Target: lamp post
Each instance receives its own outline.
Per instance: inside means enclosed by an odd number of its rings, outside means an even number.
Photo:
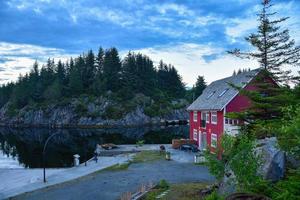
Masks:
[[[49,142],[55,135],[59,134],[59,132],[55,133],[48,137],[44,145],[43,152],[43,180],[45,184],[46,182],[46,169],[45,165],[46,159],[45,157],[46,153],[46,149]]]

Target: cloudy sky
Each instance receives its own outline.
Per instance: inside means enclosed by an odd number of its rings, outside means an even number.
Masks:
[[[260,9],[260,0],[148,0],[18,0],[0,0],[0,84],[15,80],[18,76],[30,70],[35,59],[43,63],[49,56],[59,59],[65,59],[73,55],[77,55],[90,49],[97,50],[100,45],[105,48],[114,46],[118,48],[122,57],[130,50],[145,53],[157,62],[161,59],[174,65],[183,77],[184,82],[191,86],[195,82],[197,75],[204,75],[207,82],[230,75],[234,69],[250,67],[254,68],[258,66],[255,62],[240,60],[227,55],[226,51],[237,47],[246,50],[250,48],[243,38],[251,32],[255,31],[256,25],[256,14]],[[279,12],[279,16],[288,16],[291,18],[283,25],[290,29],[292,37],[300,44],[300,0],[273,0],[274,5],[273,10]]]

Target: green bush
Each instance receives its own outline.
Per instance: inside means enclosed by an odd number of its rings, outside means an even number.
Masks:
[[[96,112],[93,112],[89,113],[91,112],[87,113],[87,117],[92,117],[90,118],[94,119],[101,116],[100,113],[101,112],[94,111]]]
[[[18,110],[14,104],[9,104],[8,108],[6,112],[6,113],[9,117],[13,117],[17,115],[18,114]]]
[[[75,110],[75,112],[80,115],[85,115],[86,114],[88,110],[85,104],[81,102],[80,102],[76,105]]]
[[[158,185],[158,188],[162,189],[166,189],[165,190],[169,188],[170,186],[168,182],[166,180],[162,179],[162,181],[161,179]]]
[[[159,116],[159,107],[155,106],[157,105],[154,105],[144,108],[144,112],[147,116],[152,117]]]
[[[223,198],[222,196],[218,195],[216,191],[213,192],[209,195],[205,197],[205,200],[224,200],[224,196]]]
[[[105,111],[102,115],[103,118],[106,119],[121,119],[123,116],[123,110],[117,106],[111,105],[110,105],[106,107]]]
[[[144,145],[145,141],[144,140],[140,140],[136,142],[136,145],[141,147],[142,146]]]

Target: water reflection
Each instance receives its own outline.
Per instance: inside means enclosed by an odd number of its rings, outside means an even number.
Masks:
[[[92,157],[96,144],[110,143],[121,144],[134,144],[139,140],[145,140],[145,143],[150,144],[170,143],[173,138],[186,138],[188,135],[188,126],[179,126],[177,127],[168,127],[164,128],[158,127],[121,128],[111,129],[94,129],[90,130],[74,129],[58,129],[54,130],[44,129],[20,129],[0,128],[0,155],[0,167],[5,165],[6,169],[10,163],[16,166],[22,165],[27,168],[38,168],[42,167],[42,153],[44,142],[51,134],[60,133],[53,137],[47,147],[47,160],[46,165],[51,168],[60,167],[68,167],[73,165],[73,154],[79,154],[82,162]],[[16,160],[19,163],[16,165]]]

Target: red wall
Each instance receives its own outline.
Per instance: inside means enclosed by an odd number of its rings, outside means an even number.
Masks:
[[[190,114],[190,122],[189,120],[190,124],[190,139],[194,140],[193,139],[193,130],[196,129],[197,129],[198,134],[199,133],[200,121],[201,120],[200,117],[201,116],[199,111],[197,111],[197,122],[194,122],[193,117],[193,111],[191,111]],[[197,145],[199,145],[198,140],[197,141]],[[198,135],[197,136],[198,138]]]
[[[238,94],[237,96],[233,98],[229,104],[227,104],[226,109],[226,113],[231,112],[240,112],[250,107],[251,105],[251,101],[246,97],[242,95]],[[245,90],[252,91],[256,90],[257,87],[255,85],[255,80],[253,80],[244,88]],[[274,80],[269,77],[265,77],[264,80],[264,81],[268,81],[270,83],[274,85],[274,87],[278,87],[278,86]]]
[[[206,127],[204,128],[200,127],[201,117],[201,112],[197,111],[197,122],[194,122],[193,119],[193,111],[190,112],[190,139],[193,139],[193,130],[196,129],[197,129],[197,143],[199,146],[199,140],[198,142],[200,130],[202,132],[206,132],[207,136],[207,145],[210,146],[211,144],[211,135],[212,133],[217,134],[218,140],[219,142],[220,140],[220,138],[224,130],[224,121],[223,110],[217,112],[217,124],[212,124],[211,121],[211,113],[209,113],[209,123],[206,123]]]
[[[238,94],[237,96],[233,98],[231,102],[226,106],[226,112],[240,112],[248,108],[251,104],[250,100],[246,97],[242,95]],[[252,85],[248,85],[244,88],[247,90],[255,90],[255,87]]]

